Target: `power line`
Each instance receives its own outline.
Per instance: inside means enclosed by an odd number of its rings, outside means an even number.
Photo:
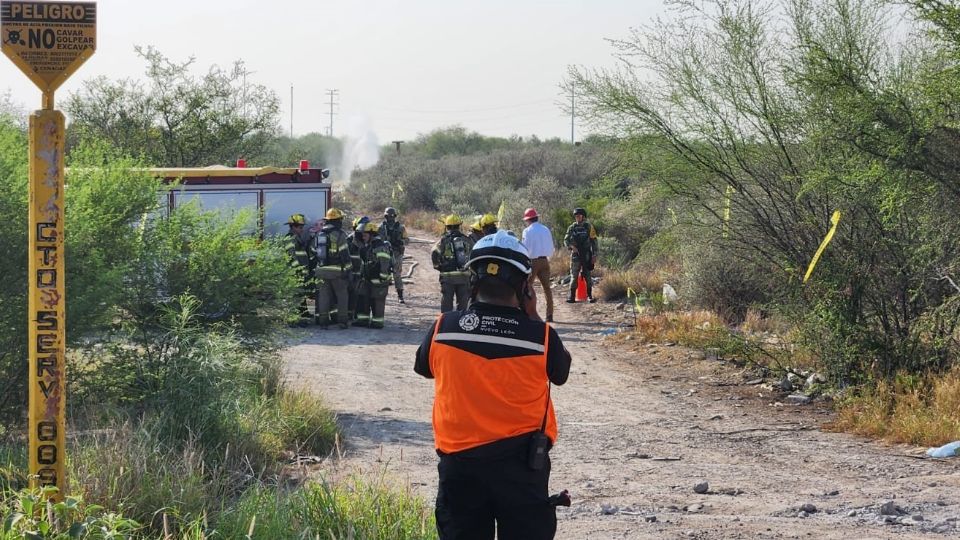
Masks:
[[[444,123],[451,122],[455,124],[457,123],[480,122],[506,120],[518,118],[526,118],[539,116],[545,118],[550,118],[559,117],[566,118],[566,116],[555,108],[542,109],[544,110],[526,111],[512,114],[474,117],[467,117],[455,116],[443,119],[435,119],[431,118],[429,121],[440,123]],[[390,115],[381,115],[377,114],[372,116],[376,120],[411,121],[415,120],[420,121],[424,119],[420,118],[416,118]]]
[[[339,101],[335,102],[334,99],[339,97],[339,89],[334,89],[332,90],[327,90],[326,93],[329,100],[327,104],[329,105],[329,120],[328,135],[332,137],[333,135],[333,119],[335,114],[334,110],[334,106],[339,105]]]
[[[442,114],[449,113],[461,113],[486,112],[526,107],[534,105],[553,104],[556,102],[550,100],[538,100],[538,101],[509,105],[485,108],[455,109],[419,109],[389,108],[373,107],[372,110],[379,110],[391,112],[430,113]]]

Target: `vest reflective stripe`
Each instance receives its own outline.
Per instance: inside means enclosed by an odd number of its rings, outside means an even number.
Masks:
[[[435,326],[429,356],[430,369],[435,378],[435,397],[433,409],[433,424],[436,448],[445,453],[458,452],[507,438],[539,430],[546,414],[546,433],[551,440],[557,441],[557,425],[552,403],[549,399],[546,365],[549,325],[546,324],[542,344],[509,338],[466,333],[473,339],[466,339],[459,333],[439,332],[441,317]],[[529,350],[530,354],[499,358],[493,361],[452,345],[451,341],[481,342],[502,344]],[[510,343],[500,343],[497,339],[508,339]],[[451,335],[456,337],[450,341],[444,341]]]
[[[434,338],[435,341],[466,341],[482,343],[490,343],[532,350],[539,353],[545,353],[545,345],[518,339],[467,333],[438,333]]]

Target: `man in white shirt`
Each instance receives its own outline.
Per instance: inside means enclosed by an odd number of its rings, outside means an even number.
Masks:
[[[543,289],[543,293],[546,300],[546,322],[552,322],[554,306],[551,285],[551,274],[549,258],[554,253],[554,244],[552,235],[549,229],[539,222],[539,216],[534,208],[529,208],[524,212],[523,219],[528,226],[522,231],[522,241],[529,253],[532,265],[532,271],[529,278],[532,285],[535,280],[539,279]]]

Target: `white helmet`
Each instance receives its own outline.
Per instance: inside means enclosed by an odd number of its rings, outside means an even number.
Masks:
[[[466,265],[474,270],[478,275],[497,275],[496,271],[491,272],[490,270],[499,266],[495,265],[485,265],[477,263],[495,260],[506,262],[524,274],[529,275],[532,270],[528,250],[518,239],[507,231],[501,230],[495,233],[485,236],[476,242],[471,252],[471,258]]]

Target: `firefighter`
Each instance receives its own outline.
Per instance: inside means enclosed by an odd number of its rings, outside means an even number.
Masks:
[[[315,235],[313,245],[316,258],[315,274],[318,279],[316,310],[317,324],[326,329],[335,317],[340,328],[348,328],[348,294],[351,264],[347,235],[342,229],[343,213],[335,208],[330,208],[325,215],[325,223],[322,229]]]
[[[289,229],[286,235],[285,247],[290,259],[290,263],[297,275],[300,286],[297,291],[300,299],[298,310],[299,315],[297,325],[303,327],[309,324],[310,314],[307,305],[307,297],[312,296],[314,282],[312,276],[313,266],[315,262],[311,246],[311,236],[305,229],[305,218],[303,214],[298,213],[290,216],[287,223]]]
[[[571,254],[570,273],[571,277],[570,290],[567,303],[575,303],[578,277],[583,275],[586,285],[587,295],[590,303],[595,302],[592,292],[592,285],[591,272],[595,266],[598,252],[597,234],[595,228],[586,220],[587,214],[586,210],[582,208],[576,208],[573,213],[575,221],[568,228],[564,238],[564,242]]]
[[[406,245],[410,243],[405,227],[398,219],[398,213],[396,209],[392,207],[387,207],[384,212],[384,220],[381,224],[379,230],[379,235],[382,240],[390,244],[393,255],[393,280],[399,303],[405,304],[403,293],[402,268],[403,258]]]
[[[377,329],[382,329],[384,325],[385,304],[393,271],[392,265],[393,257],[390,244],[381,239],[379,233],[380,228],[373,222],[365,224],[362,230],[363,251],[362,274],[358,306],[356,326],[367,326]]]
[[[361,281],[362,257],[361,252],[363,247],[362,236],[362,228],[370,221],[368,217],[363,216],[355,218],[352,224],[353,231],[348,237],[348,249],[351,260],[351,264],[350,279],[348,293],[348,319],[352,321],[356,320],[358,293],[360,287]]]
[[[549,450],[557,439],[557,425],[549,384],[563,385],[567,380],[572,359],[555,330],[536,316],[536,304],[528,280],[532,267],[525,247],[514,237],[503,231],[482,238],[474,247],[470,262],[473,302],[467,310],[441,314],[417,350],[414,372],[435,380],[433,427],[436,449],[439,456],[439,480],[435,514],[440,539],[493,539],[495,532],[500,539],[546,540],[554,538],[557,523],[555,505],[570,503],[564,496],[547,497],[550,468]]]
[[[474,222],[470,225],[470,229],[469,237],[474,244],[484,236],[480,222],[484,215],[476,215]]]
[[[494,234],[498,231],[497,224],[497,218],[492,214],[488,213],[483,215],[479,221],[483,236]]]
[[[466,266],[473,243],[470,239],[461,232],[462,219],[457,215],[452,214],[443,219],[446,231],[434,247],[431,254],[433,267],[440,272],[439,280],[441,285],[441,312],[447,312],[453,309],[454,298],[456,298],[457,309],[465,310],[469,299],[469,272]]]

